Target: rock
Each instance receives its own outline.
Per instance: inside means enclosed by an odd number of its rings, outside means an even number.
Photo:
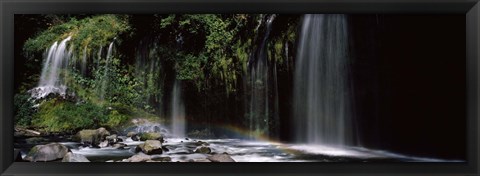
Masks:
[[[129,139],[132,139],[132,141],[140,141],[140,136],[139,138],[136,134],[135,136],[133,136]]]
[[[235,162],[235,160],[234,160],[227,154],[215,154],[217,155],[212,155],[207,157],[207,159],[213,162]]]
[[[143,153],[139,153],[135,155],[134,155],[131,157],[125,160],[123,160],[121,161],[128,162],[145,162],[152,159],[151,158],[150,156]]]
[[[150,132],[148,133],[144,133],[140,134],[140,139],[141,141],[152,140],[158,140],[162,142],[163,142],[163,135],[162,137],[161,133],[154,132]]]
[[[154,132],[160,132],[161,130],[162,129],[158,126],[154,126]]]
[[[118,136],[117,139],[118,137],[118,142],[122,142],[126,141],[128,137],[124,136]]]
[[[108,132],[105,128],[101,127],[102,128],[97,129],[97,133],[98,132],[100,136],[104,137],[110,135],[109,130]]]
[[[185,140],[189,140],[189,138],[185,138]]]
[[[137,151],[141,150],[144,153],[149,155],[154,154],[162,154],[162,146],[160,141],[156,140],[148,140],[143,144],[141,144],[137,146]]]
[[[99,144],[99,147],[104,148],[109,146],[109,141],[106,140],[102,142]]]
[[[96,130],[83,130],[77,133],[76,135],[77,141],[79,141],[85,144],[85,143],[88,144],[97,145],[102,141],[104,140],[106,136],[110,135],[110,133],[104,128],[100,128]]]
[[[198,153],[209,154],[211,153],[211,149],[209,147],[205,146],[201,146],[197,147],[194,151],[194,153]]]
[[[213,162],[207,159],[194,159],[193,162]]]
[[[195,144],[198,146],[202,145],[207,146],[208,146],[210,145],[206,142],[201,141],[197,141]]]
[[[90,162],[86,157],[80,154],[76,154],[71,152],[69,152],[63,157],[62,162]]]
[[[138,134],[135,132],[128,132],[127,134],[127,138],[128,137],[136,136]]]
[[[158,155],[152,155],[151,158],[151,160],[156,161],[166,162],[170,162],[172,161],[171,157],[164,156]]]
[[[123,148],[127,146],[127,145],[123,143],[117,143],[112,146],[112,147],[116,149],[125,149]]]
[[[111,144],[117,143],[118,142],[118,138],[116,134],[112,134],[114,135],[106,136],[106,140]]]
[[[163,146],[162,145],[162,150],[166,152],[170,151],[169,150],[167,147]]]
[[[69,150],[66,146],[56,143],[49,143],[51,144],[41,145],[37,145],[32,148],[29,152],[25,158],[25,160],[32,161],[30,162],[45,161],[51,161],[63,158],[69,151]]]

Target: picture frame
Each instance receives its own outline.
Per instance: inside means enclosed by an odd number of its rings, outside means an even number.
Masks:
[[[77,0],[17,0],[4,0],[0,1],[1,20],[0,51],[1,55],[0,66],[0,103],[0,130],[0,171],[4,176],[17,175],[370,175],[374,174],[393,175],[479,175],[479,144],[478,129],[480,125],[478,118],[479,113],[478,104],[480,92],[478,85],[479,79],[480,5],[477,0],[391,0],[387,1],[377,0],[241,0],[124,0],[115,1],[105,0],[100,1],[90,0],[85,1]],[[465,14],[467,33],[467,97],[467,129],[468,155],[466,163],[184,163],[180,164],[172,163],[157,164],[153,163],[33,163],[13,162],[13,72],[14,14],[48,14],[50,13],[58,14],[67,13],[121,13],[134,14],[157,13],[351,13],[355,14],[372,13],[432,14]]]

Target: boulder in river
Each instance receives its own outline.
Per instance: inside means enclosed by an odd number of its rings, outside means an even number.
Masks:
[[[206,142],[202,141],[198,141],[194,143],[196,144],[194,145],[201,146],[199,145],[208,146],[210,145]]]
[[[127,134],[127,138],[128,137],[136,136],[138,134],[135,132],[128,132]]]
[[[106,136],[106,140],[111,144],[117,143],[119,140],[117,135],[116,134],[112,134],[114,135]]]
[[[137,146],[137,151],[142,151],[144,153],[149,155],[154,154],[162,154],[162,145],[160,141],[156,140],[148,140],[143,144],[141,144]]]
[[[163,142],[163,135],[162,137],[161,133],[155,132],[147,132],[149,133],[144,133],[140,134],[140,139],[141,141],[152,140],[158,140],[162,142]]]
[[[139,138],[136,134],[134,137],[133,135],[130,139],[133,141],[140,141],[140,136]]]
[[[100,129],[93,130],[89,129],[80,131],[76,135],[77,140],[85,144],[88,144],[97,145],[102,141],[104,140],[106,136],[110,135],[110,133],[104,128],[98,128]]]
[[[32,161],[30,162],[45,161],[51,161],[63,158],[69,151],[69,149],[65,146],[61,144],[57,143],[49,143],[51,144],[41,145],[37,145],[32,148],[29,152],[25,158],[25,160]]]
[[[227,154],[217,154],[209,156],[208,155],[207,159],[213,162],[235,162],[235,160],[234,160]]]
[[[194,151],[196,153],[210,154],[211,153],[211,149],[209,147],[205,146],[201,146],[197,147]]]
[[[63,157],[62,162],[90,162],[86,157],[80,154],[76,154],[71,152],[69,152]]]
[[[102,128],[97,129],[98,134],[103,137],[110,135],[110,132],[105,129],[106,128],[100,127]]]
[[[124,136],[117,136],[118,140],[118,142],[125,142],[128,137]]]

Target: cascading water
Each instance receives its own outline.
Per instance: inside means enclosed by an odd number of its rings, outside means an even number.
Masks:
[[[172,106],[171,104],[172,109],[171,116],[172,132],[174,136],[179,137],[185,137],[186,130],[185,115],[181,92],[181,84],[179,81],[175,81],[172,93]]]
[[[83,52],[83,54],[81,66],[81,73],[84,75],[88,74],[87,73],[87,46],[85,46]]]
[[[67,50],[67,42],[71,39],[71,35],[60,42],[60,44],[56,42],[50,46],[46,55],[45,61],[43,66],[38,86],[30,91],[32,98],[38,99],[43,98],[47,96],[52,93],[56,93],[61,95],[65,95],[66,89],[65,81],[64,77],[61,77],[61,73],[66,69],[68,64],[68,60],[71,55]]]
[[[339,145],[348,145],[352,144],[352,114],[350,90],[349,86],[348,51],[348,41],[346,16],[337,14],[309,14],[304,16],[299,43],[294,76],[294,109],[296,140],[303,143],[316,144]]]
[[[108,76],[109,69],[111,57],[112,57],[113,47],[114,41],[112,41],[109,46],[108,49],[107,53],[105,66],[104,70],[104,74],[102,78],[102,85],[100,93],[100,99],[103,100],[104,100],[106,91],[108,88],[109,77]]]
[[[272,29],[272,24],[276,16],[275,14],[265,17],[261,16],[262,19],[266,19],[264,24],[262,20],[257,27],[258,32],[263,23],[265,28],[263,37],[260,42],[260,43],[250,57],[248,64],[248,70],[247,81],[248,89],[247,87],[248,94],[247,99],[248,105],[248,112],[247,119],[250,132],[249,136],[254,137],[260,135],[270,136],[271,121],[278,117],[278,105],[277,103],[278,99],[276,75],[276,68],[275,63],[271,64],[268,57],[267,50],[267,45],[269,36]],[[274,68],[270,68],[271,65]]]

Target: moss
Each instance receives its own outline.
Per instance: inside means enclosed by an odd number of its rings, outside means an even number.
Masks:
[[[31,149],[28,153],[27,155],[30,156],[32,156],[36,154],[37,152],[38,154],[39,148],[43,145],[37,145],[32,148]]]
[[[101,121],[106,121],[107,117],[106,117],[104,108],[88,102],[78,104],[61,99],[55,98],[44,102],[40,105],[39,110],[32,122],[32,126],[45,129],[48,132],[71,132],[80,129],[90,128],[94,127],[95,128],[99,126]]]
[[[143,133],[139,135],[141,140],[143,141],[150,140],[158,140],[162,138],[163,138],[161,134],[159,133]]]

